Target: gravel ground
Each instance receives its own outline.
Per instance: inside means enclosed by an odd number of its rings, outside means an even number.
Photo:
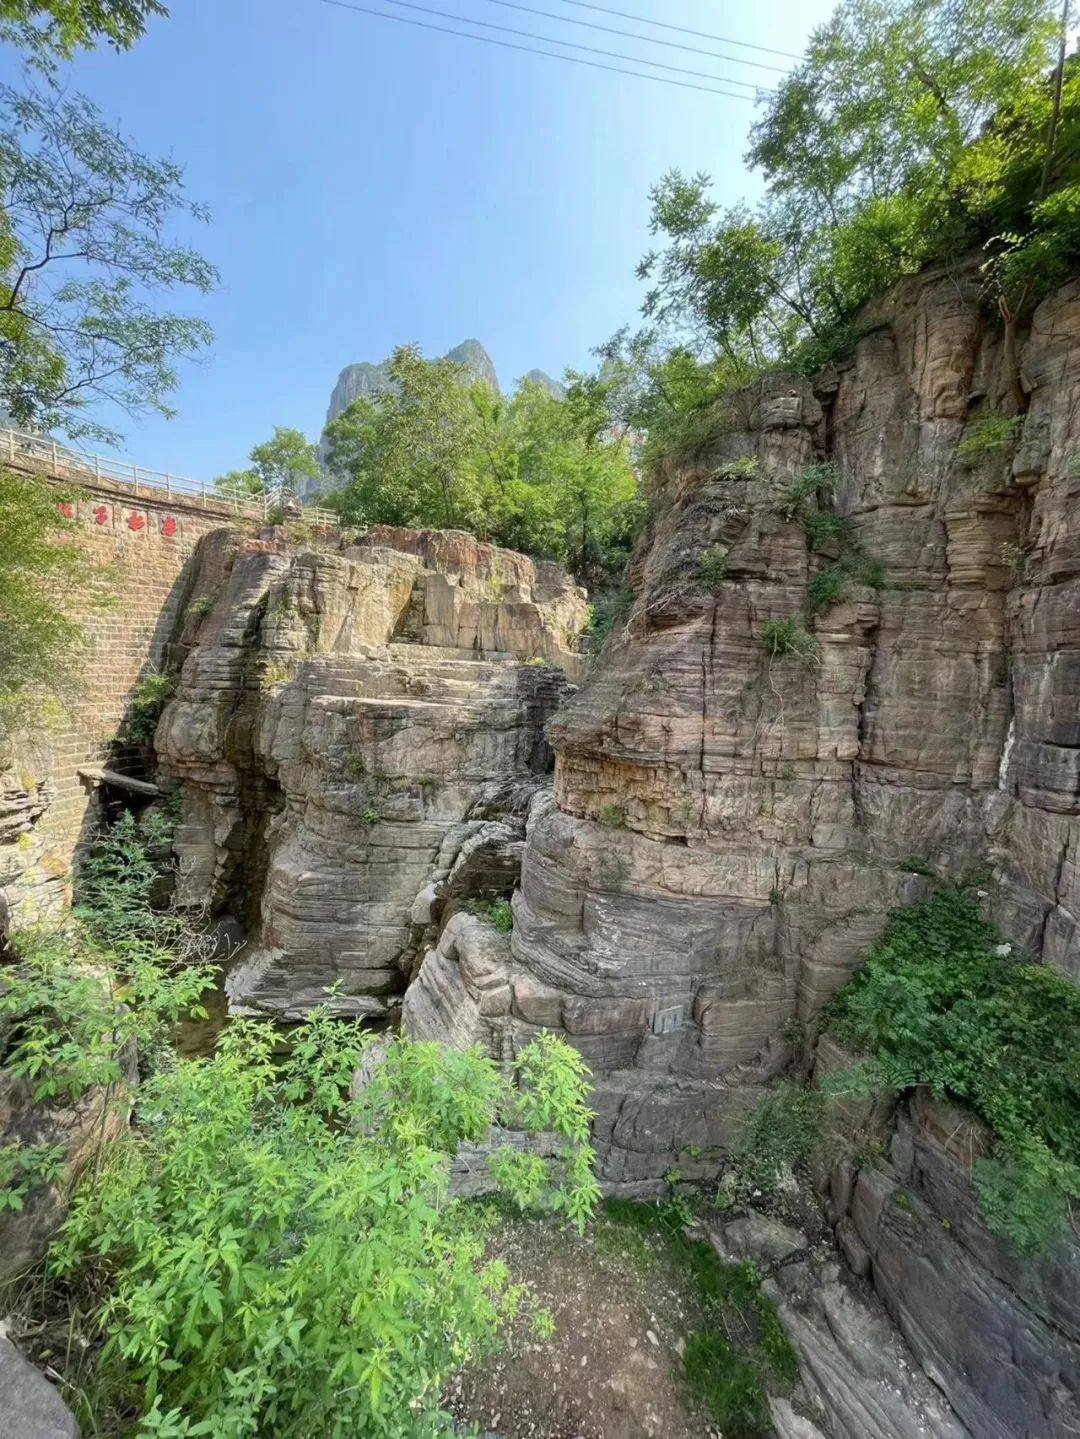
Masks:
[[[698,1302],[680,1275],[649,1237],[599,1218],[581,1238],[569,1227],[544,1220],[503,1218],[492,1231],[488,1258],[505,1260],[514,1279],[526,1283],[535,1304],[551,1313],[556,1328],[552,1338],[538,1339],[526,1314],[514,1322],[508,1346],[499,1354],[470,1366],[450,1382],[445,1397],[448,1409],[460,1420],[509,1439],[716,1439],[720,1431],[693,1413],[679,1375],[686,1336],[702,1323]]]

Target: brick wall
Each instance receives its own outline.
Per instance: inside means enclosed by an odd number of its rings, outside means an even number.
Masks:
[[[79,527],[81,544],[108,570],[105,585],[112,599],[107,609],[84,616],[88,644],[76,698],[66,706],[66,716],[50,731],[6,741],[7,754],[0,754],[0,788],[0,887],[7,886],[7,906],[23,915],[56,909],[66,898],[74,853],[92,818],[99,788],[79,770],[100,766],[109,755],[139,679],[163,663],[165,647],[188,601],[192,555],[202,535],[238,523],[249,529],[253,521],[216,502],[102,481],[82,484],[80,500],[62,506]]]

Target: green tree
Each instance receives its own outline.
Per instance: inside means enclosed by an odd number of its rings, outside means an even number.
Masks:
[[[47,69],[57,59],[69,59],[78,48],[90,48],[100,39],[119,49],[127,49],[142,33],[150,16],[165,16],[169,13],[159,0],[0,0],[0,41],[14,45]]]
[[[465,368],[445,358],[427,362],[414,344],[395,348],[387,367],[392,385],[378,394],[360,397],[327,427],[328,467],[345,484],[337,499],[343,516],[354,523],[424,525],[473,528],[479,522],[481,511],[474,467],[480,440],[481,418]]]
[[[671,172],[652,193],[652,228],[667,244],[643,259],[640,274],[652,282],[643,307],[651,319],[678,327],[695,356],[723,355],[731,364],[757,367],[776,360],[816,365],[849,343],[858,310],[868,299],[935,256],[954,254],[999,235],[1000,263],[988,278],[1014,297],[1002,306],[1006,319],[1044,293],[1076,250],[1080,211],[1073,185],[1080,100],[1061,57],[1062,18],[1055,0],[900,0],[847,0],[811,38],[805,60],[784,80],[752,134],[748,160],[764,172],[767,199],[755,215],[742,207],[721,211],[708,196],[708,178]],[[1038,235],[1034,252],[1017,255],[1016,232],[1032,228]],[[1053,278],[1025,286],[1020,270],[1046,275],[1046,251],[1054,251]]]
[[[608,383],[600,377],[570,374],[568,393],[561,399],[542,383],[525,379],[510,397],[496,395],[485,385],[470,382],[461,367],[447,361],[425,362],[414,348],[398,349],[389,364],[393,387],[377,395],[361,397],[328,427],[329,468],[344,484],[333,501],[352,522],[463,527],[490,541],[565,563],[589,582],[624,560],[638,516],[637,488],[628,439],[615,428]]]
[[[297,429],[275,425],[272,438],[254,446],[248,455],[252,463],[249,469],[231,471],[216,478],[214,487],[233,498],[266,493],[278,499],[301,492],[307,480],[318,479],[320,472],[316,447]]]
[[[206,293],[217,279],[215,269],[193,249],[164,238],[169,223],[177,217],[205,219],[205,210],[185,197],[180,166],[141,155],[109,127],[89,100],[17,93],[6,87],[0,91],[0,323],[0,401],[18,424],[39,429],[62,428],[69,434],[113,442],[119,438],[116,429],[88,413],[88,405],[105,402],[130,415],[147,409],[170,415],[166,397],[176,384],[175,359],[194,355],[210,341],[210,327],[198,317],[154,310],[151,297],[180,287]]]
[[[599,377],[569,372],[566,398],[558,398],[543,384],[525,380],[489,423],[490,447],[501,457],[497,463],[481,460],[478,465],[488,536],[500,543],[564,563],[587,584],[598,584],[609,570],[621,569],[638,516],[636,476],[631,462],[629,438],[614,429],[608,382]]]

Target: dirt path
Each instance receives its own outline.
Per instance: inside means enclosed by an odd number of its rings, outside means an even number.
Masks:
[[[511,1344],[499,1355],[469,1368],[448,1386],[447,1406],[460,1419],[507,1439],[713,1439],[720,1431],[694,1412],[680,1370],[687,1337],[704,1320],[694,1293],[651,1238],[600,1218],[583,1239],[568,1227],[543,1220],[505,1218],[493,1231],[488,1257],[505,1259],[513,1276],[527,1284],[536,1303],[550,1312],[556,1328],[551,1338],[538,1339],[527,1317],[514,1322]]]

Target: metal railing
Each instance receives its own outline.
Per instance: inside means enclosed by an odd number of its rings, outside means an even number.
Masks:
[[[81,452],[48,437],[8,428],[0,428],[0,457],[14,466],[30,463],[34,469],[43,469],[53,476],[79,484],[90,484],[95,481],[121,485],[137,498],[155,499],[180,497],[218,504],[240,513],[265,520],[280,503],[279,496],[269,493],[242,497],[215,488],[213,484],[93,454]],[[303,506],[303,521],[318,524],[337,525],[341,522],[334,512],[324,508]]]

